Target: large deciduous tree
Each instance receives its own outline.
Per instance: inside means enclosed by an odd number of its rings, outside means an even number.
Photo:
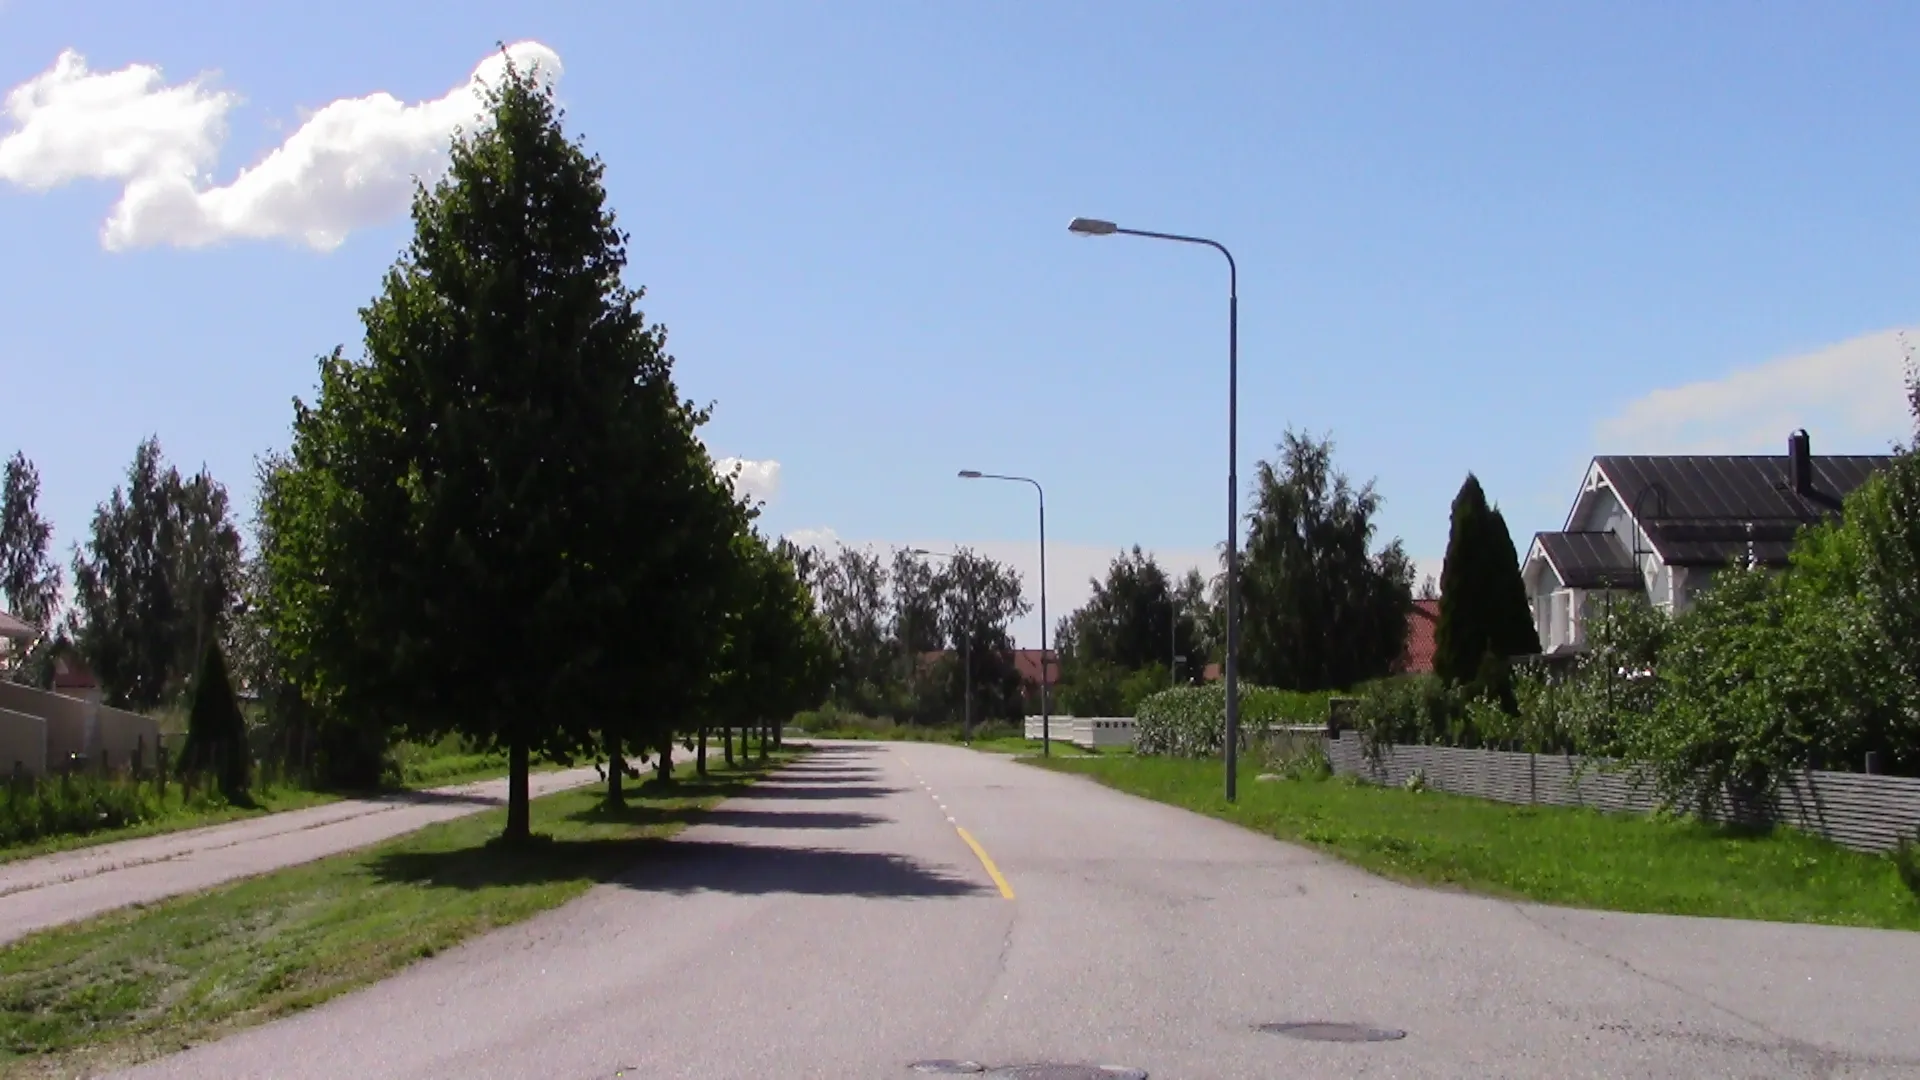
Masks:
[[[222,639],[239,583],[242,541],[229,513],[227,492],[204,470],[187,480],[165,461],[158,440],[150,437],[138,446],[124,485],[96,508],[87,546],[74,557],[79,651],[95,671],[110,702],[139,709],[153,708],[181,694],[198,666],[206,643]]]
[[[1382,502],[1371,482],[1356,489],[1333,465],[1333,443],[1288,431],[1275,460],[1258,465],[1242,581],[1243,669],[1248,680],[1286,689],[1308,691],[1345,688],[1388,673],[1404,651],[1414,569],[1397,538],[1374,550],[1375,516]]]
[[[957,713],[963,711],[969,671],[976,718],[1014,719],[1019,717],[1023,699],[1020,673],[1014,660],[1010,622],[1030,612],[1032,604],[1023,596],[1021,576],[1011,567],[963,547],[942,568],[935,581],[944,635],[962,665],[949,666],[937,696]]]
[[[1126,671],[1171,664],[1173,655],[1193,657],[1199,653],[1198,619],[1203,613],[1193,607],[1198,591],[1193,581],[1176,583],[1154,558],[1137,546],[1113,559],[1104,580],[1093,580],[1090,600],[1070,617],[1073,660],[1110,664]]]
[[[486,112],[478,127],[455,138],[447,175],[414,196],[414,240],[386,276],[382,291],[363,312],[365,357],[323,359],[315,404],[297,403],[291,459],[278,484],[270,564],[308,697],[330,710],[428,737],[454,731],[509,752],[508,839],[528,835],[528,763],[536,751],[565,757],[605,738],[646,743],[677,721],[660,679],[704,677],[718,648],[712,608],[744,509],[695,436],[706,415],[678,397],[662,328],[649,326],[637,306],[642,293],[622,283],[627,244],[606,204],[601,163],[568,137],[544,74],[509,64],[482,92]]]
[[[891,649],[888,573],[877,552],[843,545],[835,554],[818,553],[810,558],[815,567],[811,586],[839,657],[835,694],[840,703],[855,707],[874,707],[889,679]]]
[[[40,477],[34,464],[18,451],[6,463],[0,487],[0,599],[13,614],[47,634],[58,614],[61,574],[50,553],[52,529],[39,513]]]
[[[173,562],[175,521],[169,495],[178,485],[177,472],[165,466],[157,439],[149,438],[138,445],[123,488],[117,485],[107,501],[96,507],[86,548],[75,553],[73,568],[76,593],[79,650],[99,679],[108,703],[149,709],[164,700],[179,647],[177,634],[178,602]]]
[[[5,678],[38,683],[50,676],[50,660],[57,636],[61,573],[51,554],[52,529],[37,509],[40,485],[37,468],[20,452],[7,461],[0,484],[0,606],[34,627],[39,635],[31,642],[12,642],[5,659]]]
[[[1470,472],[1452,503],[1449,541],[1441,576],[1434,670],[1442,678],[1452,683],[1469,682],[1480,676],[1489,655],[1501,659],[1537,652],[1539,647],[1528,604],[1517,553],[1502,513],[1490,504],[1478,479]]]

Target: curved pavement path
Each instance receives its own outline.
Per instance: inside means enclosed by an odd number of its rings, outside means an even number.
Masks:
[[[442,788],[347,800],[296,810],[262,815],[220,825],[98,845],[0,865],[0,945],[35,931],[76,921],[124,906],[146,903],[367,846],[439,822],[505,804],[506,782],[500,779]],[[529,789],[536,796],[592,782],[598,777],[592,768],[533,773]]]
[[[1392,884],[1319,855],[1215,821],[989,755],[932,745],[827,744],[659,848],[659,857],[573,903],[415,965],[384,984],[124,1074],[145,1079],[208,1077],[608,1080],[613,1077],[907,1079],[909,1062],[939,1057],[1002,1064],[1089,1061],[1134,1065],[1159,1080],[1295,1077],[1920,1077],[1920,934],[1601,913],[1543,907]],[[1355,1021],[1407,1030],[1404,1040],[1358,1044],[1302,1042],[1254,1030],[1262,1022]],[[1006,898],[967,838],[997,864],[1014,898]]]

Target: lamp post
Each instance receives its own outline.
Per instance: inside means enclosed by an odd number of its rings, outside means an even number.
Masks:
[[[971,675],[970,646],[977,599],[973,594],[973,586],[969,582],[969,616],[963,643],[963,743],[970,746],[971,724]],[[910,549],[910,553],[919,556],[953,560],[956,555],[922,549]]]
[[[1237,646],[1239,641],[1237,511],[1237,266],[1229,250],[1219,242],[1199,237],[1122,228],[1110,221],[1075,217],[1068,230],[1082,236],[1128,235],[1211,247],[1221,253],[1228,262],[1230,278],[1229,305],[1229,390],[1228,467],[1227,634],[1224,663],[1225,695],[1225,770],[1226,800],[1236,799],[1238,720]]]
[[[958,475],[963,479],[986,479],[1029,484],[1035,489],[1039,500],[1040,612],[1040,691],[1043,725],[1043,756],[1050,757],[1050,715],[1048,699],[1048,682],[1049,668],[1047,646],[1046,570],[1045,535],[1044,490],[1037,481],[1027,477],[983,473],[977,470],[961,470]]]

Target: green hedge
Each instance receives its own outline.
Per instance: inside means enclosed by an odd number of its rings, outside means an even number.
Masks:
[[[1201,686],[1170,689],[1146,697],[1135,713],[1135,753],[1193,757],[1210,756],[1221,752],[1225,744],[1225,685],[1214,683]],[[1240,741],[1243,748],[1269,726],[1325,724],[1327,716],[1328,693],[1301,693],[1242,683],[1240,690]]]

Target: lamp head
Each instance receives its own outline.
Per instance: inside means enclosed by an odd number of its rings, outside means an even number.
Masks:
[[[1118,226],[1112,222],[1098,219],[1075,217],[1069,225],[1069,231],[1078,235],[1087,236],[1100,236],[1111,235],[1117,231]]]

